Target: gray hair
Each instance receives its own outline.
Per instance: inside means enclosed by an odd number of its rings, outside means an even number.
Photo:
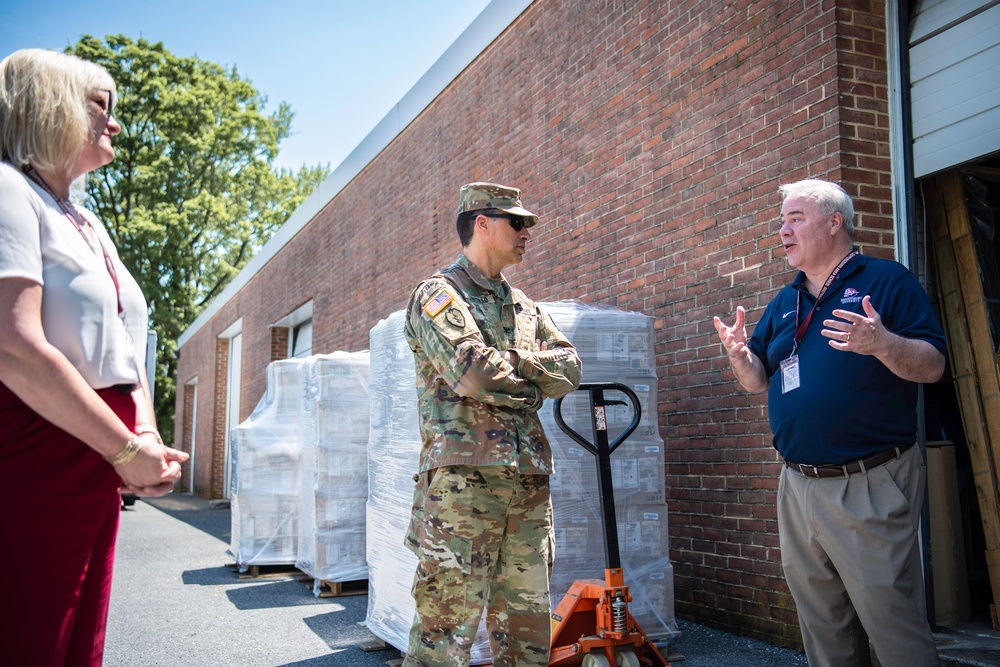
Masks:
[[[110,90],[112,106],[117,96],[116,86],[110,74],[103,67],[72,55],[41,49],[21,49],[0,61],[0,158],[20,168],[30,164],[37,168],[65,173],[71,170],[78,155],[91,139],[91,121],[86,101],[97,90]]]
[[[779,189],[784,200],[793,197],[801,197],[815,201],[826,216],[836,212],[841,214],[844,227],[849,237],[853,239],[854,227],[854,208],[852,199],[843,188],[835,183],[818,179],[808,179],[788,184],[780,185]]]

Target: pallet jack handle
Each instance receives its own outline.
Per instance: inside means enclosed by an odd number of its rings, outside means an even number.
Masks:
[[[638,667],[642,665],[665,667],[670,665],[656,646],[633,619],[628,608],[632,598],[624,579],[619,548],[610,456],[637,428],[642,416],[641,404],[635,392],[623,384],[612,382],[582,383],[577,390],[589,391],[594,442],[589,441],[566,424],[562,416],[562,398],[556,400],[553,411],[558,426],[571,438],[596,457],[606,560],[604,583],[596,580],[577,580],[569,589],[552,614],[553,627],[549,666],[580,665],[584,667]],[[609,444],[606,409],[610,405],[627,405],[623,400],[607,400],[605,392],[620,392],[628,398],[634,410],[631,423]]]
[[[557,424],[563,432],[596,457],[598,474],[598,487],[603,525],[606,566],[607,570],[620,570],[621,565],[610,456],[638,427],[642,414],[641,403],[633,390],[624,384],[613,382],[580,383],[577,391],[589,391],[592,409],[591,414],[595,442],[590,442],[565,423],[561,410],[563,398],[556,399],[553,412]],[[630,401],[634,411],[631,423],[609,444],[607,428],[606,406],[627,404],[622,400],[607,400],[604,394],[609,391],[622,392]]]

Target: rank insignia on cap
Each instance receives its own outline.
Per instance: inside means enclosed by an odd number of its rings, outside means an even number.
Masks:
[[[425,311],[429,316],[433,317],[440,313],[448,304],[452,302],[453,297],[447,290],[442,290],[437,296],[423,307]]]

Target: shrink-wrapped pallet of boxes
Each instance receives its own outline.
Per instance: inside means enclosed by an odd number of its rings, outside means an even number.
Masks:
[[[369,434],[369,352],[340,352],[310,357],[303,369],[303,397],[299,420],[299,435],[302,446],[299,474],[299,535],[296,567],[313,578],[313,593],[320,595],[323,582],[342,582],[367,579],[365,507],[368,487],[367,468],[367,449]]]
[[[673,577],[668,555],[663,442],[658,436],[652,318],[636,313],[590,307],[578,302],[541,304],[577,348],[583,361],[584,381],[618,381],[633,389],[643,403],[643,418],[637,430],[612,458],[621,553],[633,599],[631,613],[650,637],[667,637],[677,632],[673,609]],[[366,624],[379,638],[405,651],[415,608],[410,592],[417,559],[402,543],[411,517],[414,473],[419,469],[420,442],[413,356],[403,337],[404,312],[396,312],[371,329],[371,428],[369,442],[368,561],[370,570],[369,603]],[[546,400],[540,416],[553,449],[555,475],[551,478],[557,552],[550,589],[553,609],[575,579],[604,579],[604,555],[595,459],[560,431],[552,416],[552,400]],[[583,392],[575,392],[565,399],[563,414],[569,426],[590,438],[590,412]],[[609,408],[608,419],[612,439],[631,421],[631,407]],[[472,665],[490,662],[489,642],[482,623],[472,650]]]
[[[273,362],[267,367],[267,391],[248,419],[231,431],[231,553],[241,571],[246,571],[250,566],[295,564],[298,546],[299,476],[301,449],[299,434],[299,417],[302,407],[302,379],[307,360],[292,359]]]
[[[231,438],[231,551],[241,571],[260,565],[294,565],[313,577],[317,594],[323,581],[336,582],[364,579],[367,575],[365,547],[365,506],[367,495],[368,391],[368,352],[338,353],[272,362],[267,369],[267,391],[249,418],[233,430]]]
[[[413,355],[403,337],[404,312],[398,311],[379,322],[370,331],[371,372],[369,390],[371,414],[368,453],[367,549],[369,570],[369,594],[366,625],[376,636],[404,651],[416,607],[410,592],[417,558],[404,545],[404,537],[410,521],[414,485],[413,476],[419,467],[420,445]]]
[[[560,330],[571,340],[583,362],[583,382],[618,382],[634,390],[643,411],[637,429],[612,453],[611,462],[620,552],[625,581],[634,597],[629,611],[649,637],[666,640],[677,632],[674,610],[673,571],[668,554],[669,545],[665,482],[664,443],[658,432],[653,318],[638,313],[568,301],[542,304]],[[550,587],[553,609],[576,579],[604,579],[604,537],[595,457],[561,431],[553,417],[553,401],[546,401],[539,414],[553,451],[555,470],[551,483],[556,539],[556,554]],[[590,402],[587,392],[580,391],[563,398],[562,415],[566,424],[589,441],[594,441]],[[607,392],[606,399],[622,399],[626,404],[606,408],[609,441],[613,441],[630,423],[634,412],[630,402],[622,393]]]

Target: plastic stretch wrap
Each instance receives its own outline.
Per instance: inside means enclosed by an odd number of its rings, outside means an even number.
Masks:
[[[634,390],[643,409],[639,426],[611,455],[613,485],[621,560],[626,584],[634,598],[629,611],[648,636],[665,639],[678,633],[674,612],[673,571],[668,555],[669,543],[665,485],[664,443],[658,432],[653,319],[640,313],[590,306],[577,301],[541,303],[558,327],[575,346],[583,362],[583,382],[618,382]],[[553,401],[547,400],[539,413],[553,451],[555,470],[551,483],[556,539],[556,554],[550,586],[553,609],[576,579],[603,579],[606,565],[596,458],[562,432],[553,418]],[[564,398],[561,413],[566,424],[592,443],[594,439],[588,392],[578,391]],[[606,392],[606,398],[625,400],[625,406],[608,406],[606,410],[610,443],[632,422],[632,403],[618,392]]]
[[[309,357],[303,369],[303,398],[299,421],[299,432],[302,445],[299,475],[299,536],[296,566],[314,579],[314,594],[321,593],[321,581],[349,581],[367,578],[365,504],[367,497],[367,449],[369,434],[369,352],[354,353],[340,352]]]
[[[632,387],[643,403],[643,417],[639,427],[612,457],[622,564],[633,598],[629,611],[649,636],[660,637],[675,634],[672,566],[669,561],[663,442],[658,436],[652,318],[636,313],[590,307],[577,301],[543,304],[557,325],[575,345],[583,361],[584,381],[617,381]],[[403,337],[404,313],[400,310],[371,329],[371,427],[369,443],[368,560],[370,571],[369,602],[366,624],[373,633],[402,651],[406,648],[415,610],[411,590],[417,559],[403,544],[412,509],[413,475],[419,467],[420,445],[413,356]],[[550,588],[553,609],[576,579],[602,579],[604,575],[604,552],[595,458],[561,432],[552,416],[552,400],[546,401],[540,415],[553,448],[556,473],[551,479],[556,540],[556,556]],[[592,429],[585,391],[565,398],[562,412],[567,424],[590,440]],[[608,409],[609,435],[612,439],[632,420],[630,407]],[[490,662],[488,638],[482,623],[472,650],[472,665]]]
[[[404,539],[410,520],[414,486],[413,475],[419,468],[420,446],[414,359],[403,335],[405,319],[403,311],[398,311],[379,322],[370,331],[371,376],[370,381],[370,433],[368,449],[369,492],[367,507],[367,545],[369,572],[369,592],[366,625],[376,635],[404,652],[416,610],[410,591],[418,559],[404,545]]]
[[[242,571],[253,565],[294,564],[315,579],[314,592],[319,593],[320,582],[364,579],[367,575],[365,539],[365,503],[367,496],[368,388],[369,357],[367,351],[355,353],[342,352],[273,362],[267,368],[267,391],[248,419],[233,430],[231,438],[232,473],[231,494],[231,553]]]
[[[295,564],[298,547],[299,470],[301,455],[299,432],[299,416],[302,406],[302,370],[309,361],[292,359],[274,362],[267,367],[267,390],[249,418],[231,431],[231,540],[230,551],[242,572],[252,565]]]

